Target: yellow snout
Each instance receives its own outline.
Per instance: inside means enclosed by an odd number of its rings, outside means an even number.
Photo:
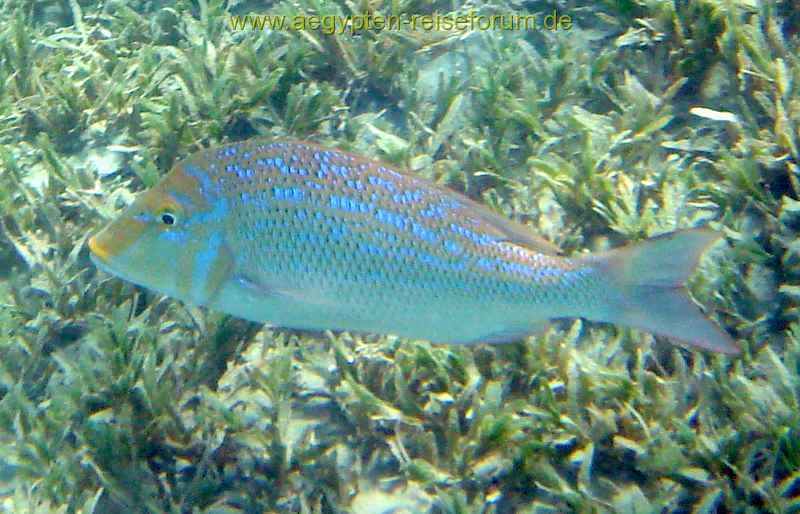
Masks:
[[[101,260],[106,261],[110,258],[110,253],[98,240],[97,236],[92,236],[88,241],[88,246],[92,254],[93,254]]]

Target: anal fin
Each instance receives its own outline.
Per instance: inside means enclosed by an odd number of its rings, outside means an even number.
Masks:
[[[549,321],[545,320],[530,324],[524,327],[514,327],[483,335],[471,340],[463,341],[459,342],[463,344],[478,344],[482,343],[493,344],[502,344],[519,342],[528,337],[545,332],[549,326]]]

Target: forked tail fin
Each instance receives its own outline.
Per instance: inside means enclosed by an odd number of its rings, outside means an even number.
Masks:
[[[731,337],[707,318],[687,294],[685,283],[705,250],[721,236],[717,233],[707,229],[691,229],[667,234],[633,245],[612,250],[595,257],[595,266],[607,272],[613,285],[619,288],[623,299],[619,308],[608,321],[633,327],[678,340],[703,349],[736,355],[740,350]]]

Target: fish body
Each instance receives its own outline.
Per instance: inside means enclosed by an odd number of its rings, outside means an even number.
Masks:
[[[307,143],[253,140],[200,151],[179,163],[158,185],[140,195],[119,217],[89,241],[94,263],[114,275],[193,304],[202,305],[250,320],[287,327],[318,330],[331,329],[386,333],[447,343],[496,342],[515,340],[540,329],[551,318],[579,317],[634,326],[712,350],[734,353],[738,350],[728,336],[705,318],[685,293],[683,284],[705,248],[719,236],[703,228],[680,232],[600,255],[577,258],[560,257],[555,247],[531,234],[526,227],[500,216],[460,194],[389,165]]]

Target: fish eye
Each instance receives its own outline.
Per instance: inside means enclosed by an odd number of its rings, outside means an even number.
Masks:
[[[160,214],[159,220],[165,225],[171,226],[175,224],[177,220],[176,215],[169,211],[165,211]]]

